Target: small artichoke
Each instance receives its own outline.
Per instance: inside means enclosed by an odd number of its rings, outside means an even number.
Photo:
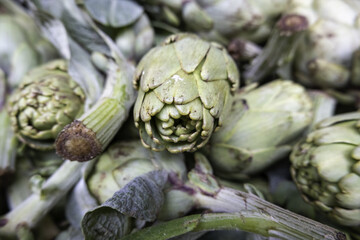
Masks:
[[[291,150],[292,145],[296,139],[306,128],[311,123],[312,117],[312,103],[304,88],[297,84],[290,81],[277,80],[256,89],[245,90],[236,94],[234,98],[234,102],[231,109],[231,113],[227,116],[227,120],[222,128],[214,134],[210,141],[209,152],[209,158],[216,172],[224,178],[240,179],[259,172],[270,165],[288,154]]]
[[[114,193],[122,188],[133,179],[143,174],[156,170],[164,169],[175,176],[179,179],[185,179],[187,173],[183,154],[171,154],[167,152],[154,152],[144,148],[138,140],[132,141],[123,141],[114,143],[109,147],[107,151],[103,153],[97,162],[92,173],[88,177],[87,182],[90,193],[96,198],[99,203],[102,203],[113,196]]]
[[[27,74],[18,88],[13,94],[10,99],[9,106],[9,112],[13,129],[17,136],[23,143],[27,144],[32,148],[44,150],[53,148],[55,139],[64,126],[70,123],[83,112],[83,106],[85,98],[84,92],[80,87],[70,76],[67,72],[67,66],[65,61],[61,60],[55,60],[34,69]]]
[[[134,83],[139,92],[134,109],[134,115],[135,125],[139,128],[140,136],[145,147],[158,151],[167,150],[173,153],[188,151],[194,151],[202,147],[208,142],[214,130],[221,126],[232,101],[232,94],[239,86],[239,73],[235,64],[224,48],[217,44],[207,42],[192,34],[179,34],[170,36],[162,45],[150,50],[139,63],[136,70]]]
[[[360,113],[348,113],[331,117],[320,122],[315,130],[310,133],[306,138],[295,146],[291,154],[291,173],[294,180],[304,199],[309,203],[325,213],[334,220],[341,225],[352,227],[358,232],[360,228],[360,126]]]
[[[307,86],[315,86],[327,89],[340,89],[352,85],[350,84],[359,86],[359,76],[352,76],[352,68],[359,66],[352,61],[355,53],[360,47],[360,31],[359,18],[360,4],[355,1],[350,1],[334,0],[330,1],[324,0],[312,0],[297,6],[289,11],[291,13],[299,13],[305,16],[309,22],[309,28],[306,32],[303,39],[300,41],[294,57],[294,78],[298,81]]]

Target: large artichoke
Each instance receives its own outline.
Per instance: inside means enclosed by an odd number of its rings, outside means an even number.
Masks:
[[[9,113],[11,118],[12,126],[19,139],[30,146],[37,149],[50,149],[54,147],[54,141],[58,134],[64,126],[70,123],[83,112],[83,104],[85,99],[85,95],[80,87],[70,76],[67,72],[67,66],[65,61],[61,60],[56,60],[38,67],[29,72],[24,78],[21,84],[11,97],[9,105]]]
[[[295,140],[310,123],[312,119],[312,102],[303,87],[290,81],[277,80],[256,89],[236,93],[232,108],[223,127],[217,132],[213,136],[210,141],[209,152],[209,157],[217,173],[224,177],[237,179],[245,177],[251,174],[257,173],[288,154]]]
[[[151,50],[140,62],[135,73],[135,85],[140,91],[134,109],[134,117],[135,123],[139,130],[144,146],[153,150],[161,151],[166,149],[172,153],[188,151],[193,151],[204,146],[211,136],[214,130],[222,125],[232,101],[232,93],[238,88],[239,80],[239,74],[235,64],[224,48],[217,44],[204,41],[195,35],[187,34],[171,35],[162,45]]]
[[[360,226],[360,146],[360,113],[347,113],[326,119],[319,123],[316,130],[312,132],[301,142],[294,147],[291,156],[291,172],[294,180],[304,199],[325,213],[339,224],[352,227],[359,232]]]

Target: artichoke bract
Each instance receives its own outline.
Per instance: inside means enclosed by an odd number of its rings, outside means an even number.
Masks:
[[[67,63],[63,60],[56,60],[40,66],[28,73],[23,79],[20,85],[10,98],[9,111],[12,126],[18,138],[24,143],[35,149],[45,150],[54,148],[54,141],[58,134],[66,125],[70,123],[83,112],[83,105],[85,100],[85,96],[83,91],[80,87],[70,76],[67,72]]]
[[[293,143],[312,121],[312,102],[310,98],[303,87],[290,81],[277,80],[255,89],[240,91],[235,95],[230,114],[227,116],[227,120],[219,131],[214,134],[210,142],[208,155],[216,173],[225,178],[240,179],[259,172],[283,157],[290,152]]]
[[[189,151],[195,151],[207,143],[215,129],[221,126],[232,101],[232,95],[239,85],[239,73],[235,64],[224,48],[217,44],[207,42],[192,34],[179,34],[170,36],[163,45],[150,50],[139,63],[136,70],[134,83],[139,92],[134,109],[134,116],[135,124],[138,128],[144,146],[156,151],[168,150],[173,153]]]
[[[318,124],[317,128],[313,131],[302,141],[295,146],[291,155],[291,173],[294,180],[304,199],[309,203],[325,213],[334,220],[341,225],[353,227],[359,233],[360,221],[360,120],[360,113],[355,112],[334,116],[324,120]]]

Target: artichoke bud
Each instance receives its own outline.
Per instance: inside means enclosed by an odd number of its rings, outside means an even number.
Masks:
[[[315,130],[308,134],[307,138],[302,141],[295,146],[291,154],[291,173],[294,180],[304,199],[309,203],[326,214],[339,224],[343,226],[348,226],[358,230],[360,226],[360,130],[360,113],[355,112],[338,115],[331,117],[320,122]]]
[[[29,72],[23,79],[20,85],[10,98],[9,111],[12,126],[18,138],[24,143],[35,149],[45,150],[54,148],[54,141],[58,134],[64,126],[70,123],[83,112],[83,105],[85,100],[85,96],[83,91],[80,87],[70,76],[67,72],[67,66],[65,61],[61,60],[56,60],[38,67]]]
[[[278,160],[287,155],[290,151],[293,143],[311,122],[313,114],[312,111],[312,103],[310,98],[303,87],[290,81],[277,80],[256,89],[250,88],[239,92],[235,95],[233,105],[230,113],[223,127],[217,132],[213,136],[210,143],[208,155],[215,171],[224,178],[240,179],[259,172]]]
[[[202,147],[207,143],[215,129],[222,125],[232,101],[232,95],[238,87],[239,81],[239,74],[236,65],[224,48],[215,43],[209,43],[192,34],[179,34],[170,36],[162,45],[150,50],[140,62],[136,70],[134,83],[139,92],[134,109],[134,119],[144,146],[156,151],[168,150],[173,153],[189,151],[194,151]]]
[[[136,140],[137,141],[126,141],[113,143],[100,157],[96,164],[92,173],[88,176],[87,183],[90,192],[100,204],[113,196],[114,193],[122,188],[133,179],[143,174],[156,170],[164,169],[179,179],[185,180],[186,176],[186,169],[184,161],[184,156],[181,154],[171,154],[167,152],[154,152],[147,149],[141,145],[140,141]]]
[[[335,19],[334,21],[327,19],[323,19],[319,15],[319,19],[313,23],[305,34],[303,40],[301,40],[295,54],[294,65],[294,75],[296,76],[296,80],[308,86],[318,86],[324,88],[332,88],[336,89],[343,88],[349,85],[350,81],[351,67],[353,65],[352,60],[354,52],[360,47],[360,33],[358,29],[351,25],[340,22]],[[342,17],[345,15],[339,15]]]

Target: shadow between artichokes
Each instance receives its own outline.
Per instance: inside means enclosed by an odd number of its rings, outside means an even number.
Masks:
[[[309,134],[306,138],[294,147],[291,156],[291,173],[294,180],[304,199],[309,203],[326,214],[340,225],[351,227],[359,234],[360,220],[360,135],[359,129],[360,125],[360,113],[355,112],[335,116],[327,119],[319,123],[316,129]]]
[[[170,36],[163,45],[152,49],[140,62],[136,69],[134,85],[140,91],[134,108],[134,116],[135,124],[139,129],[140,135],[144,146],[156,151],[168,150],[173,153],[189,151],[194,151],[204,146],[210,138],[214,130],[221,126],[232,102],[232,95],[239,85],[239,73],[234,62],[223,47],[215,43],[209,43],[192,34],[179,34]]]

